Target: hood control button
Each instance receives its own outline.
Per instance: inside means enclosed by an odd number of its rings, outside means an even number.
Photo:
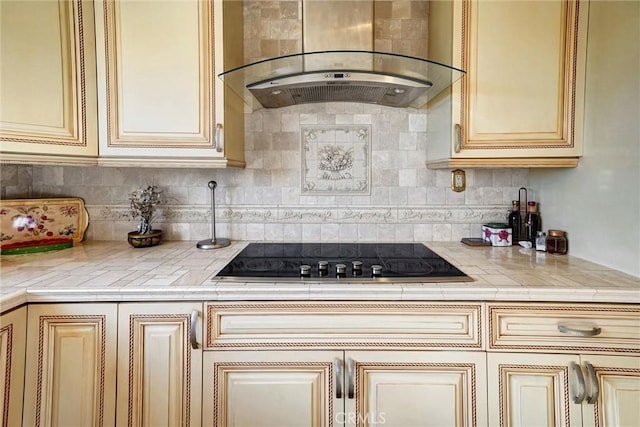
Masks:
[[[336,264],[336,272],[337,276],[345,276],[346,274],[346,265],[344,264]]]
[[[300,266],[300,276],[303,277],[310,277],[310,274],[311,266],[306,264],[304,264]]]
[[[360,261],[357,260],[353,261],[352,262],[352,273],[354,276],[363,274],[362,273],[362,264],[364,264]]]

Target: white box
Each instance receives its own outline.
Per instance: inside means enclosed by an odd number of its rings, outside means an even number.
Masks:
[[[491,242],[492,246],[512,246],[512,228],[507,225],[509,224],[501,223],[490,223],[482,225],[482,238],[486,241]]]

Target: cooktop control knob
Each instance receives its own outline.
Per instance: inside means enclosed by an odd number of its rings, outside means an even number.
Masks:
[[[380,265],[375,264],[371,266],[372,272],[372,276],[376,277],[382,275],[382,266]]]
[[[324,276],[328,274],[328,261],[324,260],[320,260],[322,261],[318,261],[318,272],[320,276]]]
[[[344,264],[336,264],[336,274],[339,276],[344,276],[346,273],[346,265]]]
[[[300,276],[303,277],[310,277],[310,274],[311,266],[306,264],[304,264],[300,266]]]
[[[357,275],[361,275],[362,273],[362,264],[364,264],[360,261],[357,260],[353,261],[352,262],[352,273],[354,276]]]

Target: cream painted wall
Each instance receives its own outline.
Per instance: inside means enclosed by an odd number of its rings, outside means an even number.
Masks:
[[[531,170],[530,185],[539,191],[544,229],[557,228],[568,231],[570,254],[614,268],[640,277],[640,1],[591,0],[588,45],[584,155],[577,168],[569,170]]]

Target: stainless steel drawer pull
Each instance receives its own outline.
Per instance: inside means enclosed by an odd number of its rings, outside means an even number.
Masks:
[[[197,310],[193,310],[191,314],[191,320],[190,324],[191,330],[191,335],[190,340],[192,349],[198,349],[197,334],[196,335],[197,330],[196,326],[198,317],[198,312]]]
[[[343,393],[342,389],[343,383],[342,360],[339,358],[335,358],[333,363],[334,367],[335,382],[336,392],[336,399],[342,399],[342,395]]]
[[[586,402],[590,404],[594,404],[597,402],[599,395],[599,382],[593,365],[588,362],[585,362],[585,366],[586,370],[589,380],[589,391],[586,396]]]
[[[571,374],[573,375],[574,379],[571,383],[572,397],[573,402],[579,404],[584,400],[586,393],[586,388],[584,378],[580,366],[574,362],[571,362],[569,366]]]
[[[597,327],[594,327],[588,330],[573,328],[560,324],[562,325],[558,325],[558,331],[564,334],[575,336],[587,337],[588,336],[598,336],[601,332],[601,328]]]
[[[347,361],[347,396],[350,400],[354,398],[354,386],[355,380],[354,363],[353,359],[349,358]]]

